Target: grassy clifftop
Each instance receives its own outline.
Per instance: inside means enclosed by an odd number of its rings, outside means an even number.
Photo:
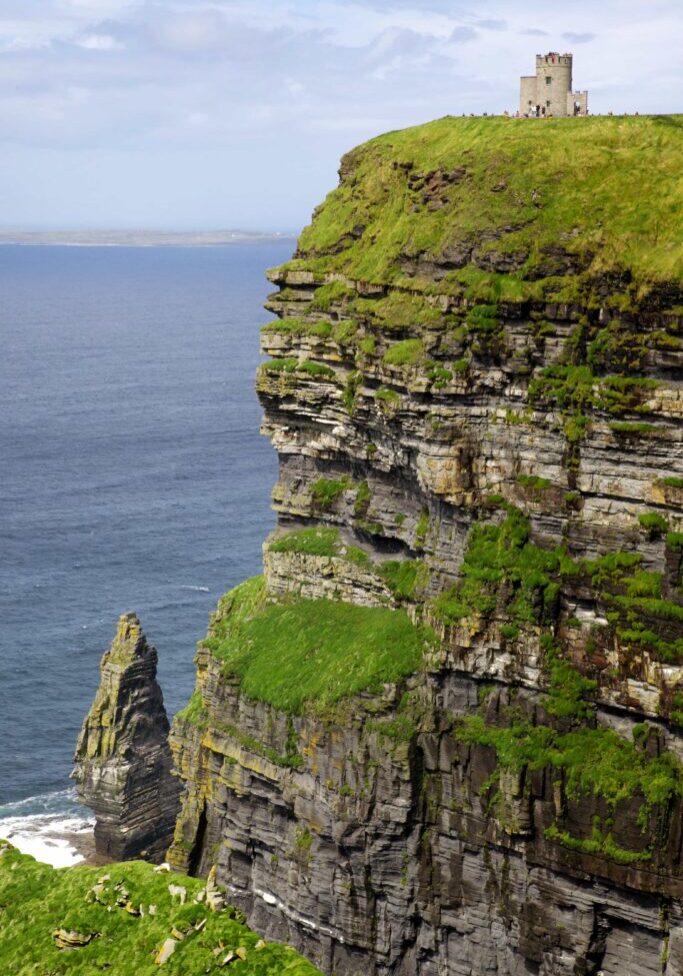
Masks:
[[[422,126],[385,134],[353,150],[342,161],[340,186],[328,196],[301,237],[296,259],[287,267],[342,273],[359,280],[427,287],[438,277],[440,290],[466,290],[512,300],[529,297],[583,300],[606,274],[619,274],[621,287],[631,286],[631,295],[640,300],[653,286],[674,285],[660,306],[679,306],[683,275],[683,183],[679,175],[683,151],[683,115],[536,120],[499,118],[445,118]]]

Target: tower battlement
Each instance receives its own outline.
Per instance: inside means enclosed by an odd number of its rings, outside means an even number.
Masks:
[[[532,76],[522,76],[520,80],[520,113],[528,116],[539,117],[552,115],[561,117],[586,115],[588,111],[588,91],[572,91],[573,54],[567,53],[550,52],[536,55],[536,73]]]
[[[570,53],[560,54],[556,52],[550,52],[544,55],[536,54],[536,63],[537,69],[540,65],[555,64],[560,64],[567,65],[571,67],[573,59],[573,55]]]

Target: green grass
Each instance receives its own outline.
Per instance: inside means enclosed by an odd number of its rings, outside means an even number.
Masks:
[[[477,714],[465,716],[456,731],[456,738],[461,742],[488,746],[495,749],[498,769],[539,770],[548,767],[563,773],[566,793],[572,799],[585,795],[598,796],[613,810],[620,802],[635,796],[641,799],[639,822],[645,828],[650,813],[657,805],[666,805],[674,796],[683,796],[683,769],[673,753],[665,751],[655,756],[644,746],[648,731],[647,725],[630,741],[612,730],[596,725],[593,697],[597,682],[584,678],[562,658],[548,635],[543,637],[550,688],[542,703],[548,716],[564,723],[559,729],[548,722],[536,724],[511,707],[504,709],[501,718],[507,719],[507,724],[488,725],[481,710]]]
[[[494,334],[500,331],[502,327],[499,310],[497,305],[485,304],[479,304],[470,309],[467,314],[466,319],[468,331],[481,336]]]
[[[203,642],[221,662],[225,673],[239,676],[244,693],[250,698],[266,702],[289,713],[298,714],[307,703],[318,710],[361,691],[379,691],[384,683],[395,682],[420,668],[426,635],[411,623],[405,611],[365,607],[326,600],[305,600],[276,604],[266,603],[263,580],[257,577],[238,586],[220,602],[220,621],[215,626],[215,634]]]
[[[625,375],[600,376],[594,373],[591,365],[584,363],[575,364],[561,363],[545,367],[529,384],[529,398],[531,402],[542,401],[557,404],[561,409],[581,414],[592,409],[612,413],[641,410],[648,392],[659,385],[656,380]],[[636,424],[637,428],[649,425]],[[613,428],[621,425],[616,423]]]
[[[317,556],[335,556],[339,554],[339,530],[333,527],[315,526],[292,531],[285,534],[269,543],[269,549],[273,552],[294,552]]]
[[[306,360],[298,365],[298,370],[316,378],[332,378],[336,375],[334,369],[324,364],[309,360]]]
[[[377,571],[387,584],[395,597],[399,600],[414,600],[419,593],[423,590],[429,578],[429,573],[426,564],[420,560],[390,560],[379,564]]]
[[[683,119],[680,115],[547,120],[542,127],[531,121],[502,118],[468,119],[448,118],[378,137],[350,152],[343,161],[341,186],[330,194],[299,241],[300,255],[292,267],[344,272],[353,278],[384,283],[403,278],[402,255],[406,252],[439,258],[447,245],[488,239],[489,252],[522,254],[521,269],[503,277],[469,265],[449,275],[449,280],[483,296],[500,296],[503,301],[541,292],[568,297],[581,289],[587,279],[606,271],[629,269],[634,278],[632,292],[661,280],[683,281],[683,241],[680,234],[683,210],[680,158],[683,147]],[[454,172],[454,182],[444,190],[446,205],[433,209],[423,202],[420,176],[434,170]],[[558,242],[585,261],[585,272],[553,276],[547,255]],[[359,225],[366,228],[360,238],[350,234]],[[490,188],[503,182],[503,191],[492,193]]]
[[[668,350],[680,348],[680,339],[661,329],[644,329],[641,323],[636,319],[625,320],[617,317],[600,330],[587,347],[587,361],[595,368],[604,367],[624,373],[630,373],[646,369],[650,351]],[[610,300],[612,304],[619,303],[619,297],[613,296]],[[628,304],[628,297],[623,304]]]
[[[356,295],[355,289],[347,285],[344,282],[336,280],[319,287],[315,290],[311,306],[312,309],[323,311],[327,311],[335,304],[343,304],[353,299]]]
[[[551,482],[549,479],[534,475],[521,475],[516,478],[518,484],[525,488],[533,490],[545,490],[551,487]]]
[[[530,522],[526,515],[499,497],[489,498],[489,506],[503,508],[506,514],[502,522],[475,523],[470,531],[459,580],[444,590],[432,601],[431,610],[437,620],[451,626],[478,615],[486,618],[505,609],[505,627],[518,627],[530,624],[550,627],[556,623],[559,595],[569,578],[584,577],[598,606],[611,617],[613,632],[622,643],[648,650],[653,659],[668,663],[679,663],[683,658],[683,637],[660,636],[654,631],[670,629],[669,622],[683,622],[683,605],[664,598],[664,578],[662,573],[642,570],[640,553],[613,552],[594,560],[573,561],[562,545],[548,550],[530,541]],[[670,533],[666,543],[675,551],[683,534]],[[501,592],[505,594],[505,607],[500,606]]]
[[[319,322],[311,321],[299,318],[285,318],[275,320],[266,324],[261,331],[266,334],[280,334],[294,336],[298,337],[303,336],[310,336],[324,338],[331,336],[332,332],[332,325],[328,322]]]
[[[590,838],[578,838],[571,836],[568,832],[559,830],[555,823],[544,830],[544,835],[547,840],[561,844],[571,850],[579,851],[586,854],[601,856],[620,864],[627,865],[651,860],[652,854],[651,850],[635,851],[625,849],[616,844],[610,831],[604,834],[598,823],[594,823],[592,829]]]
[[[175,717],[182,721],[186,721],[201,728],[205,727],[208,721],[208,713],[203,704],[201,695],[199,691],[194,690],[186,706],[177,713]]]
[[[658,513],[646,513],[638,516],[638,521],[640,526],[649,533],[651,537],[656,537],[661,535],[668,530],[668,522],[666,518]]]
[[[620,801],[639,795],[648,810],[658,804],[665,804],[674,796],[683,796],[683,771],[673,755],[665,752],[654,759],[610,729],[585,726],[563,733],[545,725],[532,725],[527,722],[517,722],[506,728],[488,726],[479,715],[467,717],[457,733],[458,740],[492,746],[496,751],[499,767],[506,768],[538,770],[547,766],[564,771],[567,794],[573,798],[587,794],[601,797],[612,810]]]
[[[347,412],[352,415],[354,410],[357,391],[362,381],[362,376],[360,372],[354,371],[348,374],[346,380],[342,394],[342,401]]]
[[[586,365],[554,364],[543,369],[537,378],[531,381],[528,392],[530,402],[542,401],[555,403],[563,410],[573,410],[581,412],[595,405],[596,401],[594,389],[596,380],[590,367]]]
[[[679,489],[683,489],[683,477],[669,476],[661,479],[661,483],[666,486]]]
[[[394,390],[380,386],[376,391],[374,396],[376,401],[377,401],[381,404],[385,404],[389,406],[396,406],[400,400],[399,394]]]
[[[432,388],[435,390],[442,390],[453,378],[454,374],[453,370],[436,364],[432,360],[424,364],[428,367],[426,371],[427,378],[432,382]]]
[[[372,492],[367,481],[363,480],[359,484],[354,502],[354,513],[356,517],[363,517],[366,515],[372,499]]]
[[[344,477],[340,479],[334,479],[320,478],[311,486],[311,493],[314,503],[320,508],[325,510],[330,508],[334,503],[345,491],[352,486],[348,478]]]
[[[105,971],[115,976],[151,976],[160,972],[175,976],[196,976],[227,971],[219,965],[230,950],[246,949],[246,958],[231,964],[230,969],[247,976],[320,976],[319,971],[289,947],[264,942],[244,925],[239,914],[230,908],[214,914],[203,904],[194,902],[194,896],[205,884],[200,880],[176,874],[155,873],[151,865],[138,861],[93,868],[79,866],[56,870],[8,847],[0,856],[0,970],[4,976],[88,976]],[[87,946],[69,951],[57,950],[51,933],[61,928],[85,935],[98,934]],[[173,955],[163,967],[156,966],[153,959],[173,928],[187,933],[184,941],[178,941]],[[133,916],[116,904],[116,883],[123,882],[135,911],[144,905],[145,915]],[[186,905],[173,904],[168,889],[169,883],[185,886],[188,893]],[[104,874],[111,876],[99,897],[104,905],[93,899],[92,888]],[[156,915],[148,915],[149,904],[156,905]],[[217,957],[212,950],[222,944],[224,948]],[[200,932],[193,927],[207,919]]]
[[[260,368],[264,373],[271,374],[286,373],[284,374],[304,373],[312,377],[321,379],[332,378],[335,376],[335,370],[324,364],[309,360],[300,361],[294,357],[286,357],[284,358],[276,358],[269,360],[262,364]]]
[[[284,358],[273,358],[262,364],[260,368],[263,372],[268,374],[291,373],[295,372],[298,367],[298,360],[294,357],[286,357]]]
[[[597,681],[582,674],[563,658],[552,637],[558,621],[560,589],[568,578],[582,578],[594,589],[597,605],[608,606],[612,631],[623,642],[644,645],[660,660],[677,660],[683,650],[682,641],[668,642],[646,629],[644,621],[653,618],[683,621],[683,607],[662,598],[663,574],[642,569],[640,554],[614,552],[591,562],[572,560],[561,546],[549,551],[531,542],[529,517],[499,497],[491,496],[487,507],[504,509],[503,520],[476,523],[470,530],[459,581],[432,601],[432,612],[443,622],[451,625],[465,618],[505,614],[500,636],[516,640],[522,628],[540,627],[547,691],[541,700],[542,709],[526,715],[521,707],[512,704],[501,709],[493,726],[487,723],[485,709],[462,718],[455,735],[460,742],[490,747],[496,752],[496,768],[485,789],[494,786],[502,769],[560,770],[569,799],[588,794],[599,796],[612,808],[622,801],[635,796],[640,799],[639,823],[646,828],[651,811],[683,793],[683,769],[671,753],[652,754],[638,739],[631,742],[611,730],[597,726],[595,699]],[[563,833],[552,838],[574,849],[599,852],[622,864],[647,859],[647,853],[620,850],[608,833],[585,840]],[[626,621],[632,625],[630,632],[623,627]]]
[[[609,425],[613,433],[628,435],[647,435],[658,430],[657,426],[650,423],[642,422],[633,422],[626,421],[622,422],[615,422]]]
[[[414,543],[415,549],[419,550],[423,550],[425,546],[427,533],[429,528],[429,513],[427,508],[423,508],[416,525]]]
[[[376,350],[377,342],[374,336],[366,336],[358,342],[358,348],[363,356],[373,356]]]
[[[562,547],[548,551],[530,542],[530,524],[528,518],[512,506],[506,506],[506,517],[501,523],[476,523],[470,531],[467,548],[461,568],[461,578],[455,585],[443,591],[432,604],[438,619],[449,625],[474,614],[490,615],[496,607],[499,587],[504,583],[509,594],[508,624],[540,623],[552,617],[553,608],[559,589],[558,580],[565,556]]]
[[[377,299],[358,299],[350,308],[357,316],[368,319],[374,329],[384,332],[399,331],[419,327],[441,327],[444,323],[444,317],[441,311],[430,304],[421,295],[392,293],[385,297]]]
[[[391,345],[384,354],[383,361],[385,365],[402,366],[409,366],[416,365],[424,356],[424,347],[421,339],[407,339]]]
[[[616,596],[616,602],[628,611],[639,611],[643,614],[647,614],[683,624],[683,605],[678,604],[667,600],[655,597],[642,597]],[[683,642],[680,638],[679,643]]]

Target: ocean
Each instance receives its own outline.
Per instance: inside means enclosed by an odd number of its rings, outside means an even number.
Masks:
[[[0,246],[0,646],[0,835],[55,865],[72,863],[78,856],[61,832],[89,829],[89,812],[75,803],[69,779],[76,736],[97,687],[100,657],[113,638],[119,613],[134,609],[159,653],[159,675],[169,716],[185,704],[194,684],[194,644],[205,634],[208,616],[221,594],[241,580],[260,571],[262,541],[275,521],[268,502],[277,468],[274,450],[258,433],[261,412],[253,389],[260,327],[269,317],[261,306],[270,289],[263,271],[291,256],[292,241],[217,247],[114,247]]]

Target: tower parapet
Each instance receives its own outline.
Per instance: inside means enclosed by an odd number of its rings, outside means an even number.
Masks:
[[[536,73],[532,76],[522,76],[520,80],[520,114],[538,117],[551,115],[562,117],[588,114],[588,91],[572,91],[573,54],[567,53],[550,52],[536,55]]]

